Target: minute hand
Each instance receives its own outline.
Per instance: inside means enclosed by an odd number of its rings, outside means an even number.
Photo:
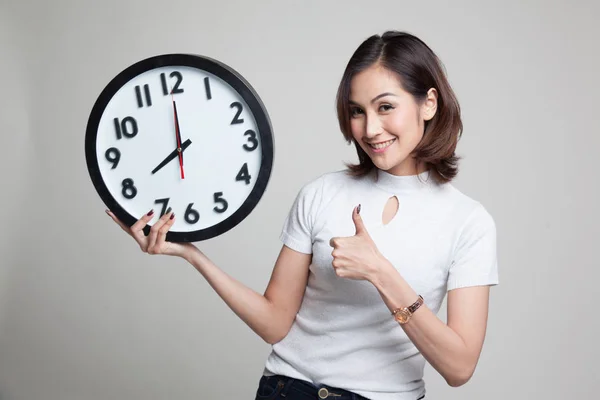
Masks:
[[[152,169],[152,174],[154,174],[174,159],[178,157],[179,153],[178,149],[176,149],[168,155],[153,171]],[[192,143],[190,139],[187,139],[181,146],[181,152],[182,152]]]

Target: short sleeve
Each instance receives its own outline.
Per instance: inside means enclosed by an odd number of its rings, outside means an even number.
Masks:
[[[323,177],[307,184],[299,191],[284,223],[280,237],[281,241],[287,246],[294,250],[307,254],[312,254],[313,237],[313,228],[317,213],[322,199]]]
[[[447,291],[463,287],[489,285],[495,285],[499,284],[497,256],[496,226],[492,217],[482,205],[480,203],[467,219],[460,232],[455,248],[452,262],[449,271],[447,286]]]

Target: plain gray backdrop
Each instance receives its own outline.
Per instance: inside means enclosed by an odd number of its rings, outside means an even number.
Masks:
[[[452,389],[429,365],[426,370],[427,399],[592,399],[600,394],[597,366],[600,336],[595,291],[600,277],[598,255],[600,189],[597,168],[600,133],[598,121],[600,7],[596,1],[425,1],[186,1],[180,0],[32,1],[0,0],[0,132],[2,136],[0,215],[0,400],[134,399],[252,399],[270,347],[237,318],[194,269],[181,259],[147,255],[109,219],[87,173],[84,154],[84,138],[88,115],[99,93],[116,74],[139,59],[163,53],[180,52],[202,54],[221,60],[241,73],[258,91],[272,119],[275,141],[274,171],[264,196],[254,212],[231,232],[197,245],[222,269],[262,294],[281,246],[278,237],[284,219],[300,186],[326,172],[343,168],[343,161],[356,161],[354,149],[346,145],[338,129],[334,105],[336,89],[348,59],[359,44],[370,35],[390,29],[406,30],[425,40],[442,59],[462,107],[465,131],[457,152],[464,157],[455,186],[485,205],[497,222],[500,286],[493,288],[487,337],[476,373],[467,385]],[[445,320],[445,304],[439,316]]]

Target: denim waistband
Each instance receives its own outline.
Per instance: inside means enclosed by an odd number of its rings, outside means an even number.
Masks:
[[[281,393],[283,395],[292,389],[302,392],[310,396],[315,396],[319,399],[336,400],[368,400],[368,399],[355,393],[346,390],[325,385],[316,386],[309,382],[298,379],[280,375],[274,375],[280,380],[284,382],[284,387]]]

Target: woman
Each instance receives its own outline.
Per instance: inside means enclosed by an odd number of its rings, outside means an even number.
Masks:
[[[344,138],[356,146],[359,162],[346,170],[326,173],[302,187],[284,224],[281,236],[283,245],[264,296],[253,291],[219,270],[195,245],[165,242],[165,235],[174,222],[174,215],[168,211],[145,236],[142,229],[151,219],[151,212],[129,228],[108,214],[137,241],[144,252],[183,257],[197,269],[234,312],[272,347],[255,399],[338,399],[413,400],[425,397],[423,371],[426,360],[454,387],[467,383],[474,371],[483,345],[487,322],[489,287],[498,283],[495,222],[483,206],[450,185],[458,170],[455,148],[462,131],[459,105],[434,52],[418,38],[403,32],[389,32],[371,37],[361,44],[350,60],[340,84],[337,99],[338,118]],[[447,324],[436,316],[447,291]]]

